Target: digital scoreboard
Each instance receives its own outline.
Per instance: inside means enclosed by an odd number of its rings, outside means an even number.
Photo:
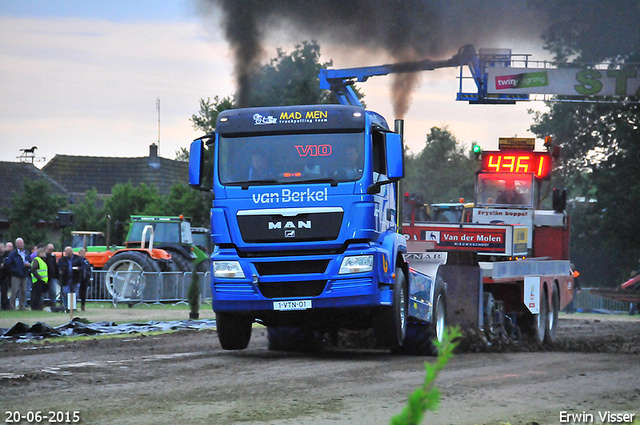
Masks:
[[[536,179],[546,179],[550,177],[551,165],[551,155],[547,152],[531,152],[515,151],[507,152],[501,151],[497,152],[485,151],[482,154],[482,172],[489,172],[514,173],[522,173],[533,174]]]

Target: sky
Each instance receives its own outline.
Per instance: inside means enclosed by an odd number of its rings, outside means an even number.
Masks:
[[[37,145],[35,165],[41,168],[56,155],[131,157],[148,156],[150,144],[159,142],[159,156],[174,159],[177,151],[202,134],[194,129],[190,117],[199,111],[199,99],[230,96],[235,90],[231,53],[221,31],[219,17],[199,14],[195,0],[112,0],[99,2],[78,0],[0,0],[0,161],[17,161],[23,150]],[[405,141],[413,153],[423,149],[429,128],[446,126],[463,143],[479,142],[485,149],[497,147],[498,136],[534,137],[528,130],[533,118],[528,109],[545,110],[543,102],[526,102],[515,105],[473,105],[456,101],[458,68],[421,72],[421,83],[413,95],[410,109],[405,118]],[[332,60],[335,68],[376,65],[390,62],[383,54],[358,50],[347,52],[318,37],[279,29],[269,36],[265,62],[276,55],[277,46],[289,52],[303,40],[318,39],[322,53],[321,62]],[[393,123],[389,77],[375,77],[360,85],[368,108],[380,113]],[[538,36],[524,41],[507,40],[498,46],[475,46],[509,48],[515,53],[532,53],[534,59],[545,59]]]

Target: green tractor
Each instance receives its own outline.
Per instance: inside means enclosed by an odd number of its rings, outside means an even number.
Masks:
[[[104,275],[98,275],[97,286],[105,285],[110,295],[121,301],[136,298],[140,296],[138,283],[142,272],[154,274],[162,272],[190,272],[194,270],[204,272],[209,270],[210,232],[203,228],[191,228],[190,222],[181,216],[139,216],[132,216],[125,246],[107,246],[109,237],[105,238],[103,232],[85,231],[74,231],[72,245],[76,252],[83,247],[87,249],[86,258],[95,270],[104,270],[108,272]],[[64,254],[60,252],[55,255],[59,258]]]
[[[209,255],[195,244],[190,222],[181,216],[148,216],[138,215],[132,216],[128,235],[125,244],[125,248],[139,248],[142,244],[142,237],[145,227],[151,225],[153,229],[153,247],[167,251],[177,270],[186,272],[193,271],[205,272],[209,270]]]

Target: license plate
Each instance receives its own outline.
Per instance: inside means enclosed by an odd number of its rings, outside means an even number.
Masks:
[[[297,310],[304,310],[312,308],[312,304],[311,300],[298,300],[294,301],[277,301],[273,303],[274,310],[282,311]]]

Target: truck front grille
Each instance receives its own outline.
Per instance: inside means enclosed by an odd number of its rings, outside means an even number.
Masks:
[[[273,214],[237,215],[239,229],[243,240],[248,243],[298,242],[305,241],[330,241],[338,238],[343,219],[343,212],[324,212],[320,213],[309,213],[299,214],[294,217],[290,217],[275,213]]]
[[[326,279],[319,281],[287,282],[280,282],[258,283],[258,288],[264,297],[271,299],[276,298],[307,297],[313,297],[321,295],[325,288],[327,283]]]
[[[256,262],[254,264],[259,274],[264,276],[269,275],[305,274],[316,273],[324,273],[329,263],[329,260],[312,260],[310,261],[294,261],[272,262]]]

